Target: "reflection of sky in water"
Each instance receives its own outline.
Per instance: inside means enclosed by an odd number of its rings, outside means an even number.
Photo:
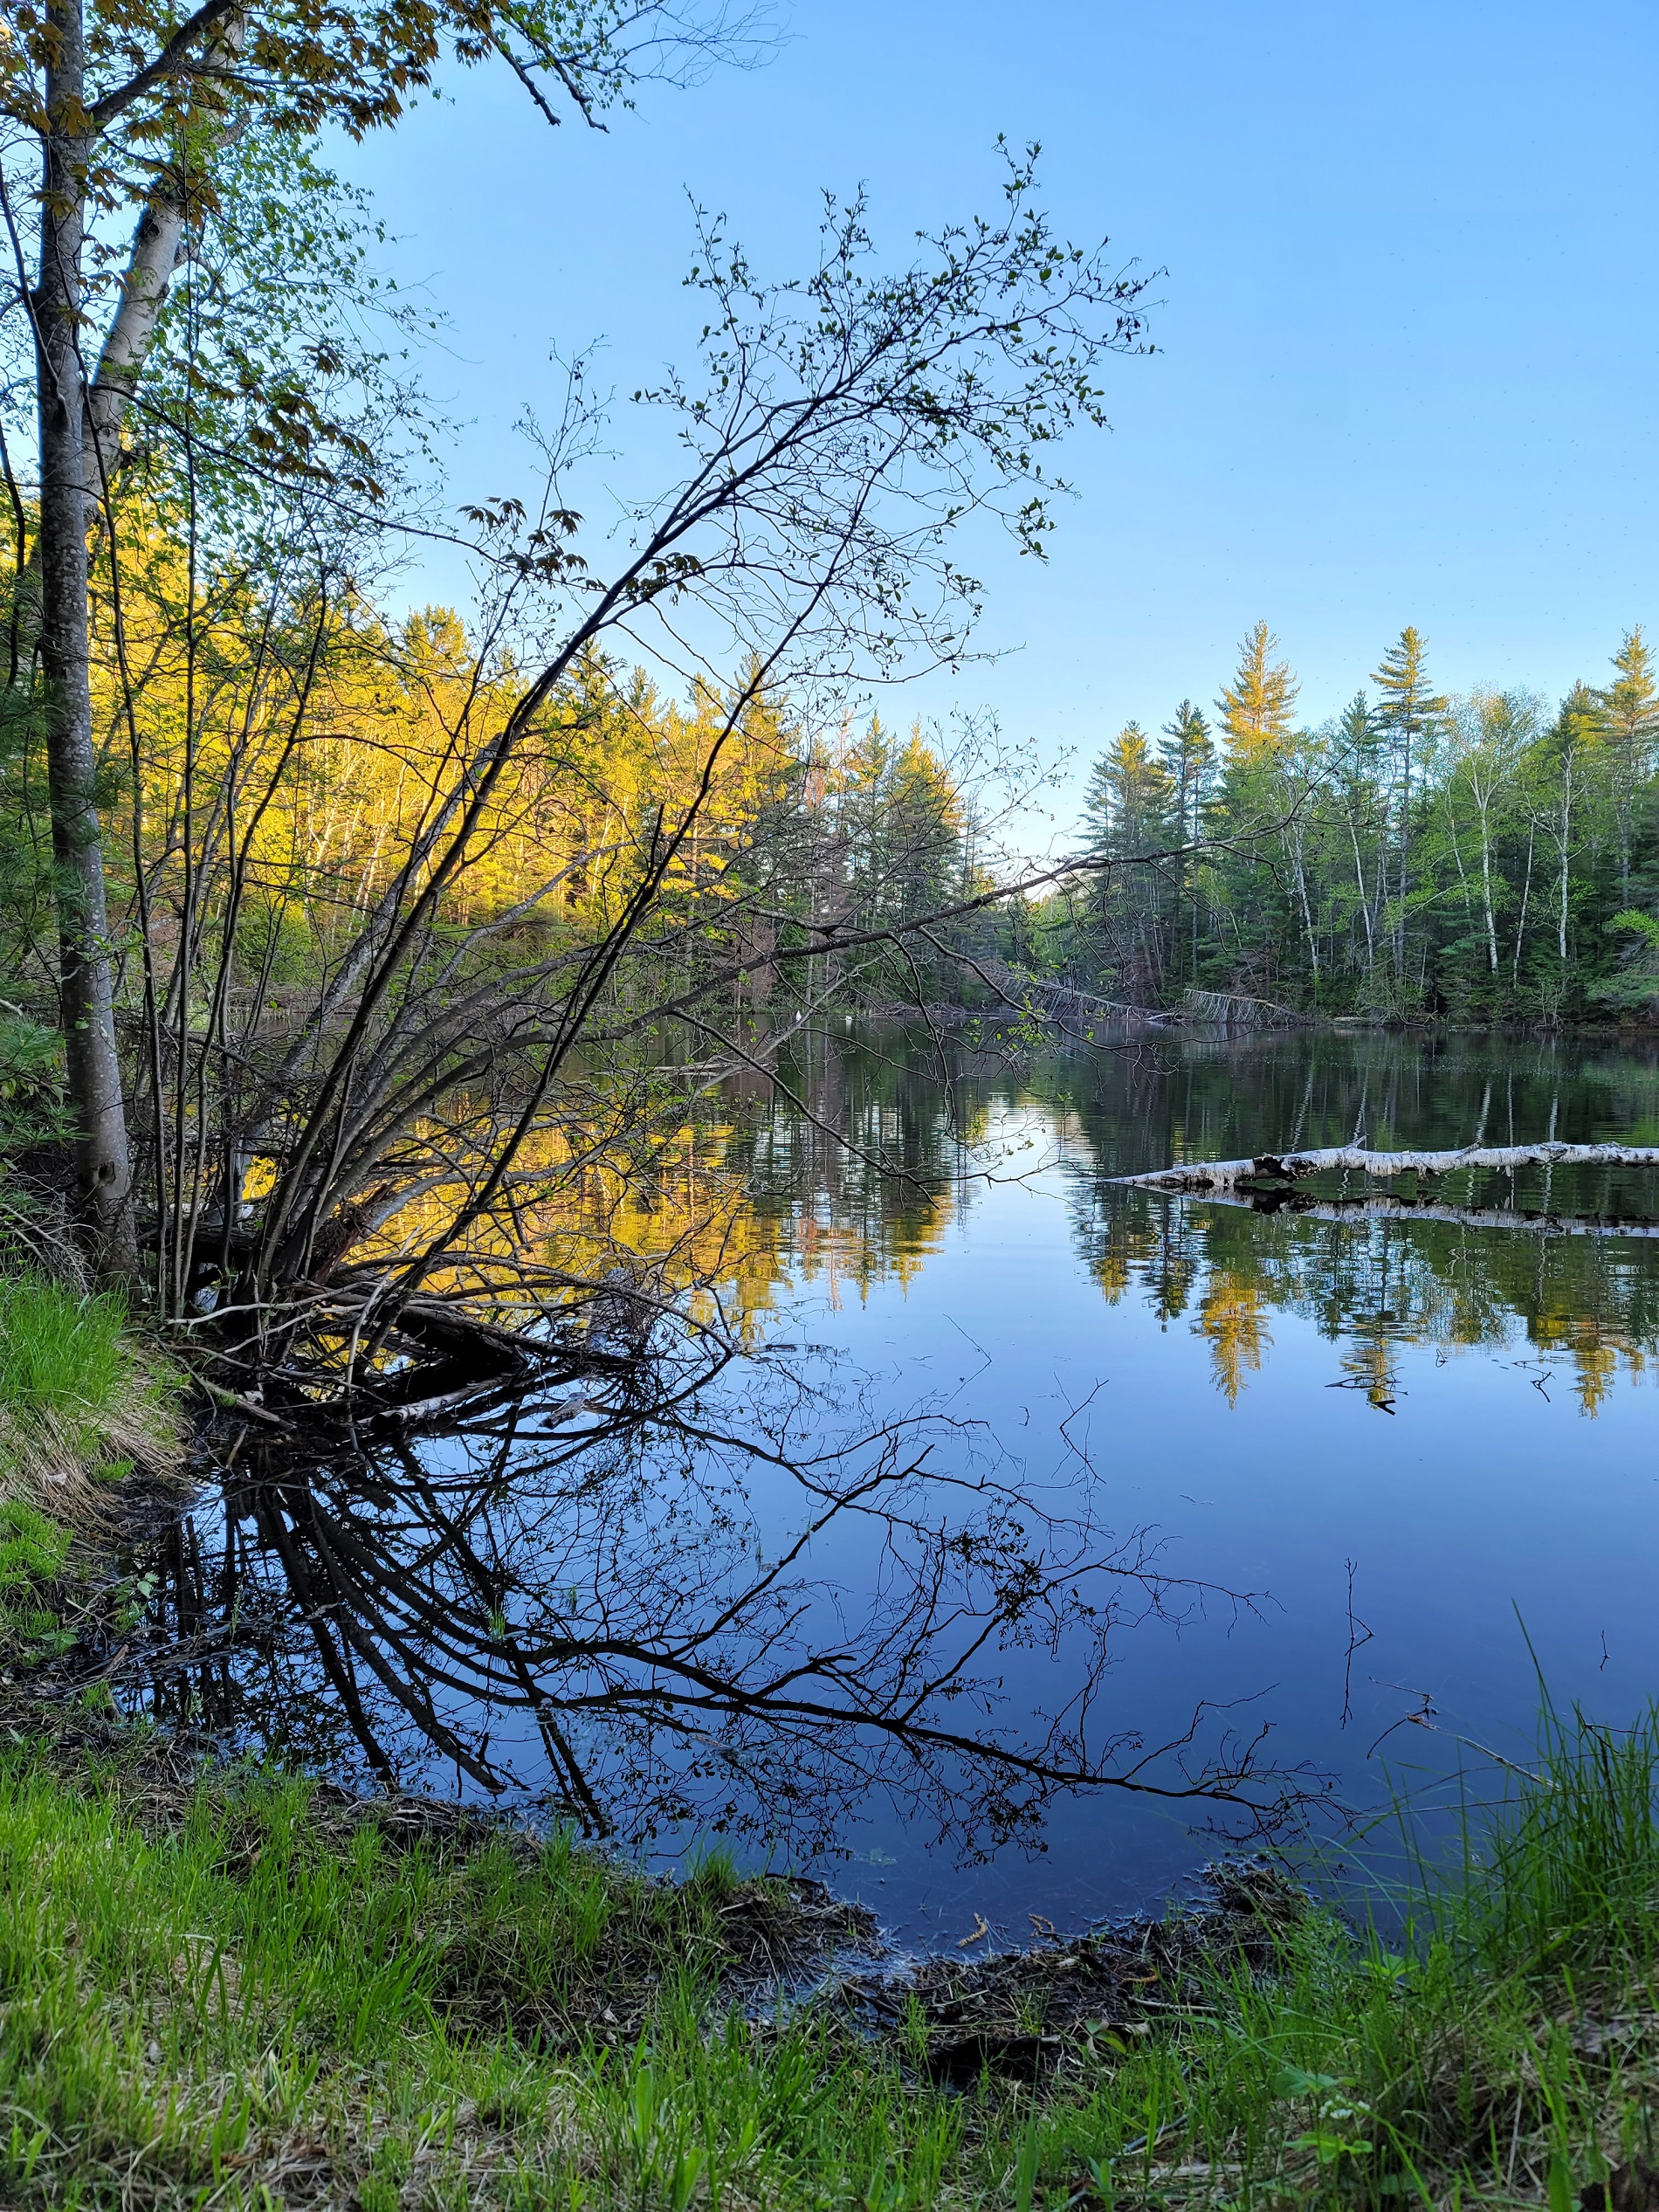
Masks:
[[[1057,1463],[1066,1411],[1100,1386],[1070,1430],[1091,1458],[1103,1519],[1157,1526],[1174,1569],[1269,1598],[1258,1618],[1211,1615],[1175,1635],[1154,1626],[1126,1639],[1110,1695],[1149,1734],[1177,1729],[1195,1698],[1252,1696],[1280,1754],[1336,1769],[1346,1795],[1374,1796],[1378,1770],[1363,1755],[1376,1737],[1431,1692],[1445,1726],[1525,1757],[1536,1696],[1524,1624],[1555,1694],[1617,1719],[1659,1688],[1659,1623],[1649,1595],[1659,1525],[1659,1430],[1655,1397],[1638,1374],[1599,1382],[1595,1418],[1581,1410],[1571,1347],[1541,1358],[1516,1322],[1507,1340],[1454,1356],[1437,1343],[1392,1343],[1393,1413],[1345,1387],[1352,1345],[1330,1340],[1315,1315],[1267,1305],[1252,1323],[1253,1361],[1226,1358],[1201,1283],[1187,1313],[1166,1318],[1145,1294],[1104,1303],[1077,1265],[1063,1173],[1048,1173],[1035,1189],[988,1190],[905,1295],[879,1286],[858,1312],[823,1318],[822,1333],[869,1360],[961,1383],[961,1404],[1025,1444],[1034,1471]],[[1008,1916],[1017,1900],[1073,1921],[1121,1906],[1191,1860],[1194,1850],[1180,1812],[1134,1808],[1102,1795],[1051,1816],[1044,1863],[961,1875],[931,1871],[905,1836],[884,1830],[883,1897],[971,1923],[971,1908]],[[1396,1761],[1439,1768],[1456,1756],[1447,1741],[1408,1729],[1391,1740]],[[1373,1634],[1353,1659],[1349,1726],[1343,1715],[1350,1559],[1355,1609]],[[994,1354],[981,1367],[969,1340]]]
[[[1173,1572],[1260,1598],[1254,1612],[1215,1599],[1115,1636],[1102,1711],[1152,1740],[1181,1733],[1196,1700],[1237,1699],[1240,1732],[1270,1725],[1273,1754],[1330,1770],[1350,1801],[1374,1801],[1383,1781],[1369,1747],[1430,1694],[1443,1729],[1525,1756],[1536,1698],[1531,1644],[1554,1693],[1616,1721],[1659,1688],[1659,1628],[1649,1596],[1659,1522],[1659,1427],[1644,1366],[1659,1335],[1659,1244],[1370,1222],[1333,1223],[1110,1192],[1102,1177],[1187,1158],[1344,1141],[1362,1127],[1374,1145],[1613,1136],[1654,1141],[1659,1082],[1648,1061],[1599,1051],[1574,1068],[1566,1048],[1339,1037],[1081,1057],[1018,1072],[962,1061],[947,1069],[855,1051],[795,1073],[817,1110],[909,1171],[893,1186],[781,1108],[734,1112],[725,1158],[761,1191],[746,1260],[769,1340],[824,1346],[872,1377],[876,1407],[898,1414],[926,1396],[994,1438],[1035,1499],[1117,1531],[1157,1530]],[[855,1863],[836,1878],[916,1933],[965,1933],[976,1912],[1017,1933],[1029,1909],[1070,1924],[1143,1900],[1203,1855],[1190,1811],[1098,1792],[1052,1809],[1043,1855],[962,1867],[932,1828],[875,1804],[843,1835]],[[1637,1178],[1557,1179],[1439,1194],[1443,1198],[1659,1217],[1659,1196]],[[997,1661],[1004,1719],[1064,1699],[1069,1657],[1022,1650]],[[818,1547],[816,1565],[851,1591],[873,1571],[860,1530],[843,1527]],[[1447,1769],[1455,1742],[1406,1726],[1388,1739],[1396,1768]],[[780,1542],[799,1506],[761,1480],[753,1490],[762,1541]],[[1349,1661],[1351,1569],[1353,1610],[1372,1634]],[[522,1715],[499,1724],[525,1741]]]

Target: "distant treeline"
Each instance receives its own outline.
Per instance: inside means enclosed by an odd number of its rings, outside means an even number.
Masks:
[[[1142,1003],[1168,1004],[1193,988],[1228,990],[1328,1011],[1525,1020],[1651,1010],[1659,1002],[1659,700],[1650,651],[1639,627],[1625,634],[1603,686],[1578,683],[1559,705],[1525,690],[1437,693],[1421,634],[1408,626],[1341,715],[1311,729],[1297,722],[1298,686],[1264,622],[1243,640],[1238,669],[1209,715],[1185,699],[1155,737],[1130,722],[1094,763],[1083,832],[1090,849],[1131,862],[1010,916],[1011,948],[1019,964]]]

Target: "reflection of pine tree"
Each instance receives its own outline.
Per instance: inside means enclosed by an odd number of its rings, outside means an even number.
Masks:
[[[1611,1392],[1619,1368],[1619,1348],[1615,1344],[1605,1341],[1593,1320],[1586,1320],[1575,1333],[1573,1360],[1580,1410],[1587,1416],[1594,1418]]]
[[[1213,1271],[1201,1302],[1197,1331],[1210,1340],[1215,1378],[1230,1404],[1237,1402],[1247,1372],[1258,1372],[1272,1339],[1266,1325],[1264,1285],[1259,1274],[1243,1275],[1229,1269]]]
[[[1386,1331],[1374,1327],[1374,1332],[1363,1334],[1345,1351],[1340,1361],[1345,1375],[1364,1387],[1368,1403],[1380,1409],[1392,1409],[1397,1393],[1395,1347]]]
[[[1159,1225],[1154,1252],[1147,1271],[1149,1298],[1162,1326],[1185,1313],[1200,1272],[1201,1257],[1194,1239],[1186,1233],[1187,1216],[1172,1209],[1167,1212]]]

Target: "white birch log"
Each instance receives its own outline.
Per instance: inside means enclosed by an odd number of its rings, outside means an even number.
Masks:
[[[1181,1163],[1162,1170],[1108,1179],[1121,1186],[1222,1195],[1247,1182],[1293,1182],[1322,1173],[1348,1171],[1382,1182],[1407,1174],[1435,1178],[1468,1168],[1512,1169],[1528,1167],[1659,1166],[1659,1147],[1547,1142],[1526,1146],[1465,1147],[1455,1150],[1380,1153],[1353,1146],[1221,1161]]]

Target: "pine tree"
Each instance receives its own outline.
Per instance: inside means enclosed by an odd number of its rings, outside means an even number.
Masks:
[[[1226,733],[1232,761],[1250,767],[1275,756],[1291,737],[1299,688],[1286,663],[1271,659],[1280,644],[1264,620],[1255,624],[1241,644],[1239,665],[1232,686],[1224,686],[1216,704]]]
[[[1170,829],[1174,786],[1168,770],[1153,754],[1148,738],[1138,722],[1132,720],[1098,759],[1092,771],[1084,809],[1091,849],[1126,856],[1142,852],[1164,842]]]
[[[918,723],[890,769],[886,798],[887,896],[901,920],[911,920],[946,903],[959,882],[963,860],[964,810],[961,797],[946,764],[925,741]]]
[[[1170,722],[1162,726],[1164,741],[1160,745],[1160,756],[1174,791],[1175,823],[1183,839],[1195,837],[1204,799],[1215,773],[1215,755],[1208,720],[1190,699],[1182,699]]]
[[[1651,655],[1640,624],[1624,634],[1619,652],[1613,657],[1615,682],[1593,693],[1610,751],[1619,849],[1621,900],[1628,903],[1631,812],[1635,792],[1652,768],[1656,744],[1659,740],[1659,689],[1656,688]]]
[[[1412,831],[1412,790],[1414,765],[1419,760],[1424,743],[1448,710],[1447,699],[1432,693],[1426,671],[1426,640],[1408,624],[1371,676],[1380,694],[1375,719],[1390,741],[1395,761],[1399,796],[1396,831],[1397,872],[1394,959],[1396,981],[1403,981]]]
[[[1379,820],[1378,789],[1379,750],[1382,740],[1378,720],[1366,693],[1360,690],[1345,710],[1337,726],[1338,755],[1347,845],[1352,858],[1356,898],[1365,936],[1366,973],[1368,980],[1374,976],[1377,943],[1387,893],[1384,823]],[[1366,847],[1373,847],[1374,871],[1367,865]]]
[[[1171,832],[1174,784],[1140,726],[1132,720],[1098,758],[1092,771],[1085,803],[1085,819],[1091,851],[1118,858],[1135,858],[1167,843]],[[1107,871],[1100,879],[1096,918],[1104,939],[1105,961],[1137,1000],[1151,1000],[1161,990],[1165,968],[1166,890],[1162,874],[1145,868]]]
[[[1215,775],[1215,753],[1208,726],[1201,712],[1188,699],[1182,699],[1171,721],[1164,725],[1160,755],[1173,788],[1175,826],[1181,844],[1195,843],[1200,832],[1205,800]],[[1187,927],[1177,930],[1178,955],[1189,983],[1197,971],[1199,907],[1192,893],[1194,866],[1189,856],[1175,862],[1177,912],[1184,913]]]
[[[1581,682],[1577,682],[1563,702],[1554,727],[1544,742],[1548,808],[1541,822],[1557,849],[1556,926],[1558,961],[1564,979],[1569,961],[1570,896],[1574,837],[1582,842],[1584,817],[1594,789],[1593,772],[1604,729],[1598,696]]]

